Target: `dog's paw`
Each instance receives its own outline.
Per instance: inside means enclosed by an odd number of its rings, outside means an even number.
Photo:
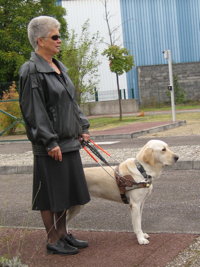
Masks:
[[[146,233],[144,233],[144,238],[149,239],[151,237]]]
[[[138,242],[140,245],[144,245],[149,244],[149,240],[145,238],[140,238],[139,240],[138,238]]]

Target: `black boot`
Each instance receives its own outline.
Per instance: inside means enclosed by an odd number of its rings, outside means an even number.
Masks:
[[[61,240],[59,240],[55,243],[54,244],[50,244],[48,243],[46,247],[47,248],[47,252],[50,254],[55,254],[70,255],[77,254],[78,252],[78,248],[72,246]]]
[[[76,239],[71,233],[69,233],[63,237],[63,240],[70,245],[77,248],[84,248],[88,247],[88,242],[86,241]]]

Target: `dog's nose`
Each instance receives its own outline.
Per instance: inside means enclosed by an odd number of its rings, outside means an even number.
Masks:
[[[176,154],[174,157],[175,162],[178,161],[179,158]]]

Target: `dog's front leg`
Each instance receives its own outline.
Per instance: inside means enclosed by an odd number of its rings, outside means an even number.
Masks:
[[[142,217],[144,204],[145,200],[144,200],[141,205],[140,213],[141,215],[141,220],[142,222]],[[151,237],[146,233],[144,233],[144,238],[148,239]]]
[[[142,216],[141,211],[141,203],[130,202],[131,215],[132,219],[133,229],[136,235],[138,242],[140,245],[145,244],[149,244],[149,242],[142,230],[141,225]]]
[[[68,226],[70,221],[78,214],[83,207],[83,205],[78,205],[76,206],[71,207],[69,210],[67,210],[66,224],[67,228],[68,231]]]

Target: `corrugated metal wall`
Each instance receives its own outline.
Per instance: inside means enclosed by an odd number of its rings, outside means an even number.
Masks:
[[[172,50],[173,62],[177,63],[184,62],[192,62],[200,60],[200,0],[121,0],[121,8],[123,31],[124,41],[124,45],[134,56],[136,66],[162,64],[167,64],[162,54],[162,50],[168,49]],[[128,86],[129,89],[134,88],[136,98],[138,98],[137,73],[135,69],[127,74]]]

